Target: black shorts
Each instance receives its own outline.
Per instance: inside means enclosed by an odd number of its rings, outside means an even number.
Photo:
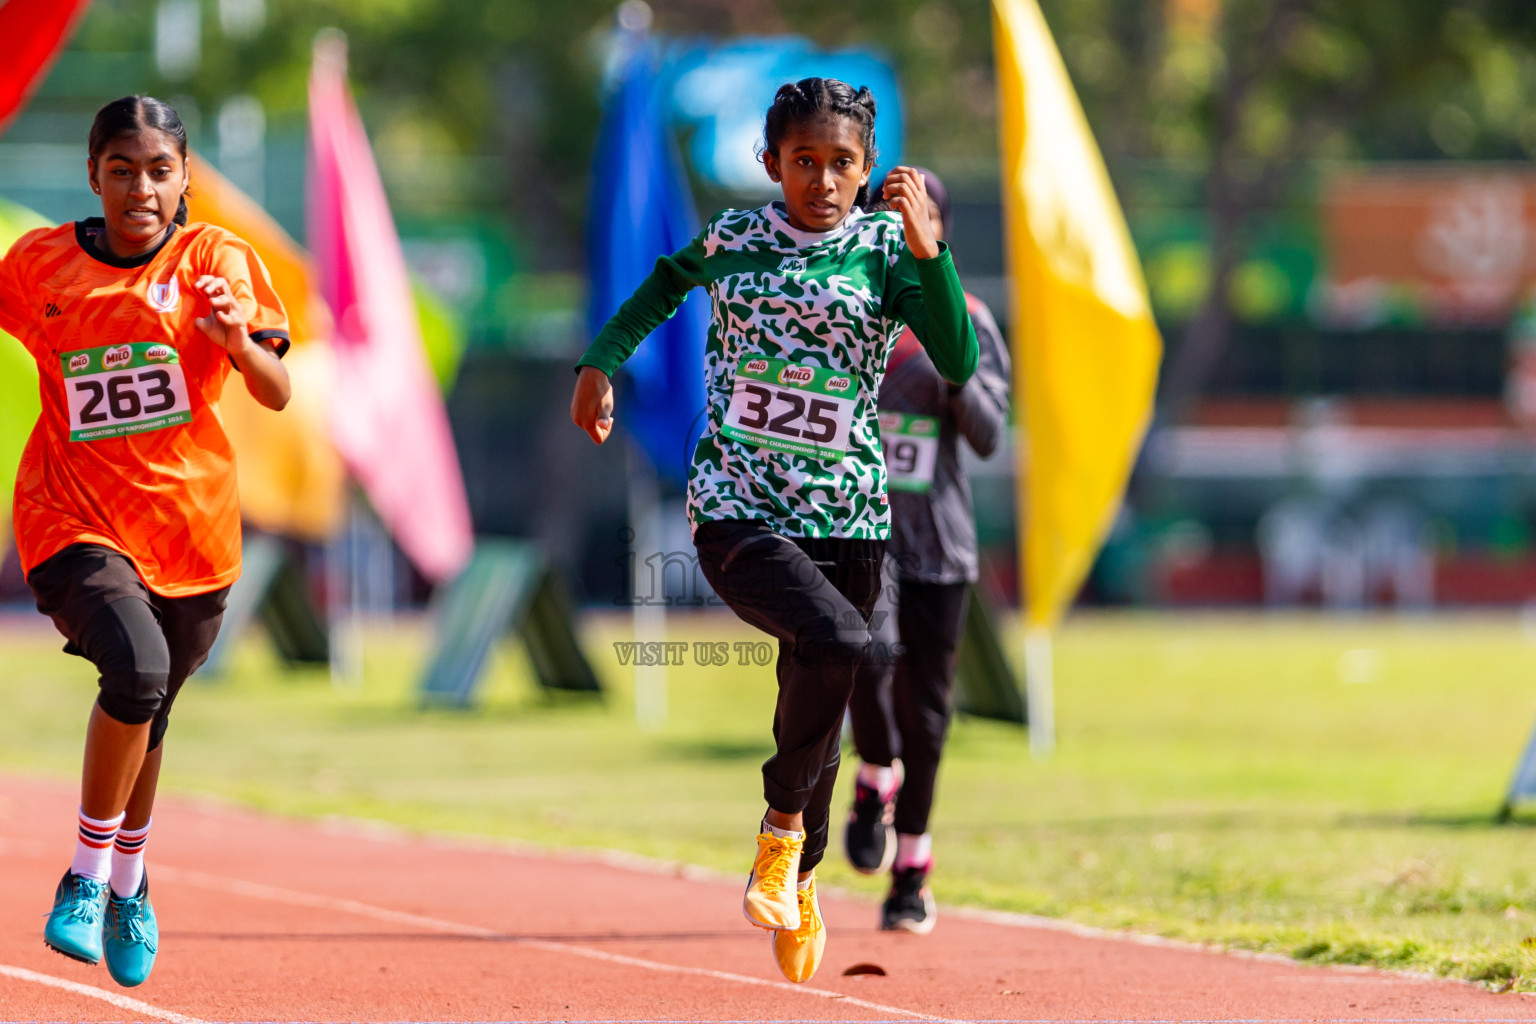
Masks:
[[[73,544],[44,560],[26,575],[40,612],[49,616],[66,640],[65,652],[90,659],[100,673],[98,703],[110,717],[128,724],[152,723],[149,748],[154,750],[165,734],[169,711],[182,684],[205,660],[216,638],[230,588],[173,599],[151,592],[127,557],[103,545]]]

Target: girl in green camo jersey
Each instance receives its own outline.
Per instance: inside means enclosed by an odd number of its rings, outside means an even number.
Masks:
[[[685,249],[657,260],[656,268],[599,333],[579,363],[571,418],[601,444],[613,428],[612,374],[650,332],[673,313],[693,286],[707,289],[714,307],[705,360],[708,425],[693,455],[687,506],[701,569],[716,592],[741,618],[779,639],[776,753],[762,766],[767,805],[743,906],[748,921],[772,931],[775,956],[784,975],[797,983],[810,979],[822,957],[826,936],[815,893],[814,870],[825,851],[842,722],[858,664],[865,655],[889,522],[876,404],[889,352],[903,325],[910,326],[945,379],[963,383],[977,368],[977,343],[950,255],[930,230],[923,178],[907,167],[892,169],[882,191],[890,212],[863,212],[875,156],[873,95],[835,80],[812,78],[781,87],[766,117],[762,160],[784,197],[758,210],[721,212]]]

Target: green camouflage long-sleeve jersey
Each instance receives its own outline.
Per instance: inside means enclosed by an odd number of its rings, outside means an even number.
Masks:
[[[789,225],[780,202],[755,210],[722,212],[684,250],[658,259],[655,269],[598,334],[578,364],[612,375],[649,333],[673,314],[693,286],[707,289],[713,305],[705,361],[708,424],[695,450],[690,471],[688,505],[691,524],[724,519],[765,519],[787,536],[887,539],[890,527],[876,407],[890,349],[903,324],[910,325],[941,375],[958,384],[970,377],[978,362],[978,345],[948,248],[932,259],[918,260],[907,250],[898,214],[853,212],[836,228],[821,233],[803,232]]]

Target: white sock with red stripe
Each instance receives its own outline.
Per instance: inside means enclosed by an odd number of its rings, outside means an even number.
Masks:
[[[877,792],[883,800],[889,800],[897,788],[898,780],[893,766],[880,766],[864,762],[858,768],[858,781],[868,788]]]
[[[144,851],[151,825],[152,819],[141,828],[135,830],[119,829],[114,842],[111,859],[110,883],[113,891],[120,899],[137,895],[144,873]]]
[[[104,882],[109,879],[111,858],[115,837],[125,816],[121,813],[109,820],[99,820],[91,818],[81,809],[78,816],[77,845],[71,868],[72,873]]]
[[[913,868],[920,868],[927,871],[932,869],[932,852],[931,835],[926,833],[920,835],[898,834],[898,850],[893,868],[898,871]]]

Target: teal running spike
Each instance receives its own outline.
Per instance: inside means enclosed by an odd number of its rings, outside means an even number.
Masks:
[[[113,892],[108,899],[102,938],[107,967],[113,980],[123,987],[136,987],[149,977],[154,965],[159,939],[157,920],[148,895],[147,872],[137,893],[132,897],[120,898]]]
[[[99,962],[103,956],[102,933],[103,910],[110,889],[106,882],[66,872],[56,890],[55,901],[46,923],[44,938],[46,945],[57,952],[72,959],[93,965]]]

